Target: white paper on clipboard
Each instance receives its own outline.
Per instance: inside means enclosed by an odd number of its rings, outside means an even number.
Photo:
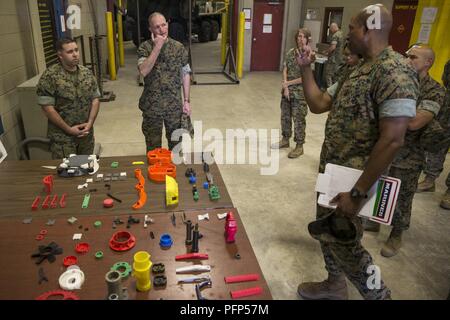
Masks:
[[[4,162],[3,161],[7,156],[7,152],[1,140],[0,142],[0,163]]]
[[[372,186],[368,193],[368,198],[364,200],[362,207],[358,214],[360,216],[366,217],[375,222],[387,225],[391,224],[396,205],[398,195],[401,183],[400,179],[383,176]],[[349,192],[363,172],[360,170],[328,163],[324,173],[318,175],[315,191],[319,192],[318,203],[321,206],[333,209],[337,206],[329,203],[339,192]]]

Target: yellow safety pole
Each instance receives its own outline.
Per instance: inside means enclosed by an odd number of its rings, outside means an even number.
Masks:
[[[228,39],[228,13],[223,13],[222,16],[221,37],[221,64],[225,66],[226,60],[227,47]]]
[[[122,6],[122,0],[118,0],[118,5],[120,9],[120,10],[117,11],[117,25],[118,33],[119,61],[121,67],[125,67],[124,53],[123,34],[123,33],[122,12],[121,14]]]
[[[240,12],[239,19],[238,39],[237,44],[237,77],[241,79],[243,75],[244,50],[244,36],[245,16],[244,12]]]
[[[113,33],[113,24],[112,13],[110,12],[106,12],[106,21],[107,33],[108,55],[108,62],[109,68],[110,80],[116,80],[115,55]]]

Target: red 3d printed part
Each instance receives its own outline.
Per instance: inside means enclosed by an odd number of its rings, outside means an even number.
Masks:
[[[136,243],[136,239],[131,233],[124,231],[120,231],[115,233],[112,237],[109,242],[110,248],[115,251],[125,251],[129,250],[134,247]]]
[[[57,202],[58,198],[58,195],[54,195],[52,200],[50,204],[50,208],[56,208],[58,204]]]
[[[33,211],[37,210],[39,206],[40,201],[40,197],[38,195],[33,202],[31,207]]]
[[[61,208],[65,208],[66,206],[66,199],[67,193],[65,193],[61,196],[59,204]]]
[[[224,278],[226,283],[235,283],[242,282],[255,281],[259,280],[259,275],[257,274],[246,274],[248,275],[243,275],[229,276]]]
[[[47,194],[51,194],[53,187],[53,177],[54,176],[50,175],[43,178],[44,189]]]
[[[158,163],[168,164],[172,163],[172,152],[164,148],[157,148],[153,150],[148,152],[147,155],[148,163],[151,165]]]
[[[60,300],[79,300],[79,297],[75,294],[69,291],[59,290],[53,290],[55,291],[51,291],[44,293],[36,298],[36,300],[49,300],[49,298],[59,298],[63,298]],[[53,299],[56,300],[58,299]]]
[[[260,287],[255,287],[246,289],[241,290],[233,291],[230,292],[232,299],[236,299],[244,297],[252,296],[256,295],[260,295],[262,292],[262,288]]]
[[[51,196],[49,195],[47,195],[44,200],[42,204],[42,208],[44,209],[48,209],[49,207],[50,200]]]
[[[232,212],[227,213],[225,228],[225,233],[226,241],[227,243],[231,243],[235,242],[235,235],[237,231],[237,223]]]
[[[84,254],[88,252],[89,250],[89,244],[87,243],[78,243],[75,248],[75,251],[80,254]]]
[[[156,163],[148,168],[148,176],[152,181],[159,182],[165,182],[165,176],[167,175],[176,178],[176,166],[172,164],[166,164]]]
[[[72,265],[76,265],[77,263],[77,257],[73,256],[68,256],[63,259],[63,265],[66,267],[68,267]]]
[[[147,199],[147,195],[145,192],[144,186],[145,184],[145,180],[140,169],[136,169],[135,172],[135,176],[137,180],[138,178],[138,184],[136,184],[135,189],[138,190],[139,200],[131,207],[136,210],[142,208],[145,204]]]
[[[103,206],[106,208],[112,208],[114,204],[114,201],[113,200],[108,198],[109,199],[105,199],[103,202]]]
[[[177,255],[175,258],[176,261],[184,260],[197,259],[201,260],[210,258],[209,257],[208,254],[196,253],[188,253],[190,254]]]

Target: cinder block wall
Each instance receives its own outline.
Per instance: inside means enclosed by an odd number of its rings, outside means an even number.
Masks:
[[[25,138],[20,111],[16,86],[24,82],[37,74],[37,67],[30,18],[30,12],[27,0],[1,0],[0,5],[0,113],[1,119],[5,132],[0,137],[8,153],[8,159],[18,159],[17,144]]]
[[[0,137],[8,153],[8,160],[14,160],[19,158],[18,143],[25,138],[24,128],[21,116],[18,96],[16,87],[31,78],[43,72],[46,68],[39,17],[39,12],[36,0],[0,0],[0,116],[5,131]],[[70,0],[69,4],[81,5],[81,30],[72,30],[72,36],[84,35],[85,47],[87,57],[86,62],[90,63],[88,37],[95,35],[92,11],[96,13],[100,34],[105,34],[105,23],[104,14],[106,10],[106,1],[91,1],[92,7],[89,0]],[[107,53],[106,48],[103,48],[102,53],[104,63]]]

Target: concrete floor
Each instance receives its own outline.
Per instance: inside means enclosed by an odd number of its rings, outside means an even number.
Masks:
[[[315,194],[314,190],[325,123],[327,115],[307,115],[305,154],[297,160],[287,159],[288,150],[284,149],[279,152],[279,173],[271,176],[260,176],[260,165],[242,165],[224,164],[219,166],[231,197],[241,216],[242,220],[274,299],[299,299],[296,293],[297,285],[303,281],[318,281],[326,277],[323,260],[318,242],[308,236],[307,225],[315,218]],[[393,299],[446,299],[450,286],[450,211],[443,210],[438,205],[441,196],[445,190],[445,174],[437,180],[437,189],[435,193],[417,194],[414,201],[411,228],[404,236],[404,245],[399,254],[391,259],[384,258],[378,253],[391,228],[382,226],[380,234],[368,233],[364,235],[363,244],[373,256],[376,264],[381,268],[383,280],[392,291]],[[208,86],[193,86],[191,96],[193,111],[192,120],[202,120],[203,130],[217,127],[224,135],[226,129],[279,129],[280,73],[276,72],[246,73],[240,85]],[[137,106],[142,90],[136,83],[136,62],[135,49],[132,44],[126,44],[126,67],[119,70],[118,80],[105,83],[105,89],[114,91],[117,97],[114,102],[103,103],[95,127],[97,141],[103,145],[102,156],[141,155],[145,153],[144,137],[141,132],[141,115]],[[193,45],[193,63],[196,70],[219,70],[218,42]],[[349,282],[349,294],[351,299],[362,299],[356,289]],[[450,164],[446,163],[445,173],[449,172]],[[266,140],[261,141],[267,145],[271,142]],[[218,57],[210,56],[211,51]]]

